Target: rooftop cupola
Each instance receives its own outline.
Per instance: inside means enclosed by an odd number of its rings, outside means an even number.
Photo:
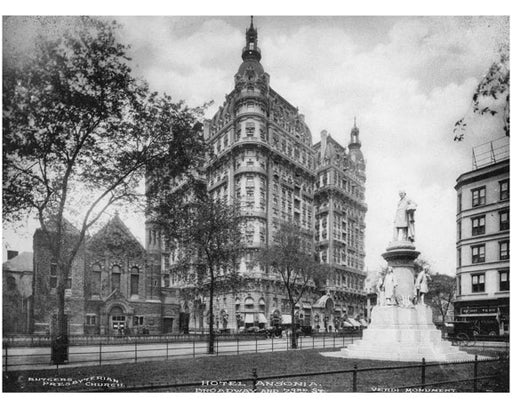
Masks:
[[[261,54],[260,50],[257,45],[258,35],[257,31],[254,27],[253,22],[253,16],[251,16],[251,22],[250,26],[246,31],[246,45],[243,49],[242,56],[243,61],[252,60],[261,61]]]
[[[359,138],[359,130],[356,124],[356,117],[354,117],[354,125],[351,131],[349,149],[356,149],[354,148],[360,149],[361,145]]]

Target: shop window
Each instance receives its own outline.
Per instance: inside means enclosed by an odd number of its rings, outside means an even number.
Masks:
[[[86,315],[86,320],[85,324],[88,326],[94,326],[96,325],[96,321],[97,317],[96,315]]]

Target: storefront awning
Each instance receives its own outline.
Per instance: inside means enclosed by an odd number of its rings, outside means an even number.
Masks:
[[[348,318],[349,323],[353,326],[355,327],[359,327],[362,325],[354,319],[352,318]]]
[[[258,316],[258,322],[261,323],[267,323],[267,320],[264,314],[263,313],[259,313]]]
[[[318,308],[325,308],[326,302],[330,299],[329,295],[324,295],[318,299],[313,306],[313,307]]]
[[[311,304],[308,302],[303,302],[302,304],[302,308],[305,309],[311,309]]]
[[[368,325],[369,324],[365,321],[367,320],[361,319],[360,322],[362,326],[367,327]]]
[[[254,323],[254,315],[252,314],[247,314],[246,313],[244,322],[247,323]]]
[[[348,321],[344,321],[343,323],[343,327],[353,327]]]
[[[291,315],[284,314],[282,315],[282,319],[281,323],[284,324],[291,324]]]
[[[462,318],[466,317],[497,317],[497,313],[476,313],[472,314],[466,313],[468,314],[461,314],[457,316]]]
[[[250,298],[246,298],[244,303],[246,307],[247,306],[251,306],[254,305],[254,301],[253,299],[249,297]]]

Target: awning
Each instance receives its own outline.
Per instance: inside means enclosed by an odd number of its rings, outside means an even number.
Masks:
[[[324,295],[318,299],[313,306],[313,307],[318,308],[325,308],[326,303],[328,299],[330,299],[329,295]]]
[[[259,303],[259,305],[264,306],[265,306],[265,300],[262,298],[260,298]]]
[[[261,323],[267,323],[267,320],[264,314],[263,313],[259,313],[258,316],[258,322]]]
[[[335,307],[334,310],[338,312],[341,312],[342,311],[341,307],[337,306],[339,307]]]
[[[459,317],[463,318],[466,317],[497,317],[497,313],[477,313],[473,314],[461,314],[456,317]]]
[[[352,326],[356,327],[360,327],[362,325],[354,319],[353,318],[349,318],[347,319]]]
[[[247,323],[254,323],[254,315],[252,314],[247,314],[246,313],[244,322]]]
[[[311,304],[308,302],[303,302],[302,304],[302,308],[305,309],[311,309]]]
[[[368,325],[369,324],[365,321],[367,320],[361,319],[360,318],[360,322],[362,326],[367,327]]]
[[[344,321],[343,323],[343,327],[353,327],[348,321]]]
[[[283,314],[282,317],[281,323],[284,324],[291,324],[291,315]]]

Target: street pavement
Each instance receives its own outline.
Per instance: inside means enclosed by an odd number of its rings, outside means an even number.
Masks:
[[[163,360],[175,358],[206,357],[213,356],[207,353],[207,341],[198,342],[162,343],[109,345],[69,346],[69,359],[67,364],[61,366],[69,367],[90,366],[157,360]],[[3,371],[9,371],[43,369],[56,369],[55,365],[51,363],[51,347],[10,347],[3,350]],[[291,349],[291,339],[285,338],[236,340],[221,340],[215,343],[215,355],[226,355],[285,351]],[[314,337],[298,337],[298,349],[310,349],[339,348],[353,341],[350,337],[345,338],[328,336]]]

